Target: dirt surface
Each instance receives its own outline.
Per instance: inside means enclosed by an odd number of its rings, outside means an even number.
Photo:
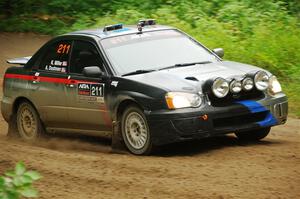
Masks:
[[[18,160],[23,160],[30,169],[35,169],[43,175],[43,179],[34,185],[40,190],[40,198],[59,198],[63,199],[102,198],[214,198],[218,199],[225,198],[285,198],[292,199],[300,198],[300,120],[290,118],[286,125],[273,128],[271,134],[263,141],[253,144],[240,144],[234,136],[227,136],[169,145],[164,147],[152,157],[138,157],[128,154],[111,154],[110,139],[85,137],[56,136],[33,145],[6,138],[7,125],[1,116],[0,121],[0,174],[12,167]],[[0,33],[0,55],[1,73],[6,69],[4,59],[30,55],[50,37],[31,34],[24,34]]]

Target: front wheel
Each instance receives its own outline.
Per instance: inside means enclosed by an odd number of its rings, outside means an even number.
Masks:
[[[124,112],[122,116],[121,129],[122,127],[122,135],[124,142],[126,146],[130,152],[136,155],[147,155],[151,153],[152,148],[151,133],[150,133],[148,124],[144,114],[138,107],[134,106],[129,106]]]
[[[17,125],[17,129],[20,137],[24,140],[30,142],[32,142],[36,140],[40,137],[41,137],[43,130],[42,124],[41,122],[38,114],[34,107],[29,103],[27,102],[22,102],[19,106],[17,112],[16,120]]]
[[[268,128],[263,128],[255,130],[243,132],[238,132],[234,134],[238,137],[241,141],[257,141],[262,139],[266,137],[269,133],[271,129],[271,127],[266,127]]]

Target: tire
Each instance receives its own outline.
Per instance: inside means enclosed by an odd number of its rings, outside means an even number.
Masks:
[[[151,152],[153,147],[152,144],[152,140],[151,135],[147,121],[144,114],[138,107],[134,106],[129,106],[124,112],[122,116],[121,125],[122,136],[125,144],[127,148],[132,154],[139,155],[149,155]]]
[[[266,137],[269,133],[271,129],[271,127],[266,127],[268,128],[263,128],[251,131],[239,132],[235,133],[235,134],[238,138],[239,140],[244,141],[258,141]]]
[[[19,136],[25,141],[29,142],[33,142],[37,140],[39,138],[41,138],[44,131],[39,115],[34,107],[28,102],[22,102],[19,106],[17,111],[16,120],[17,128]]]

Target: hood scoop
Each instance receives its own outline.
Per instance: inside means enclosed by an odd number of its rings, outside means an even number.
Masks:
[[[196,81],[200,81],[198,79],[192,76],[187,76],[189,77],[185,77],[186,80]]]

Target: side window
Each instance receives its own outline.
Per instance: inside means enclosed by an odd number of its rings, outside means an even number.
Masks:
[[[39,66],[40,71],[41,70],[57,72],[66,73],[69,65],[69,57],[71,50],[72,46],[72,42],[70,41],[66,41],[62,40],[54,43],[49,46],[46,50],[44,55],[42,56],[42,60]]]
[[[105,72],[102,59],[98,52],[96,48],[92,43],[84,41],[74,41],[74,46],[72,50],[72,54],[70,67],[70,71],[71,73],[82,74],[84,67],[93,66],[97,66],[104,72]]]

